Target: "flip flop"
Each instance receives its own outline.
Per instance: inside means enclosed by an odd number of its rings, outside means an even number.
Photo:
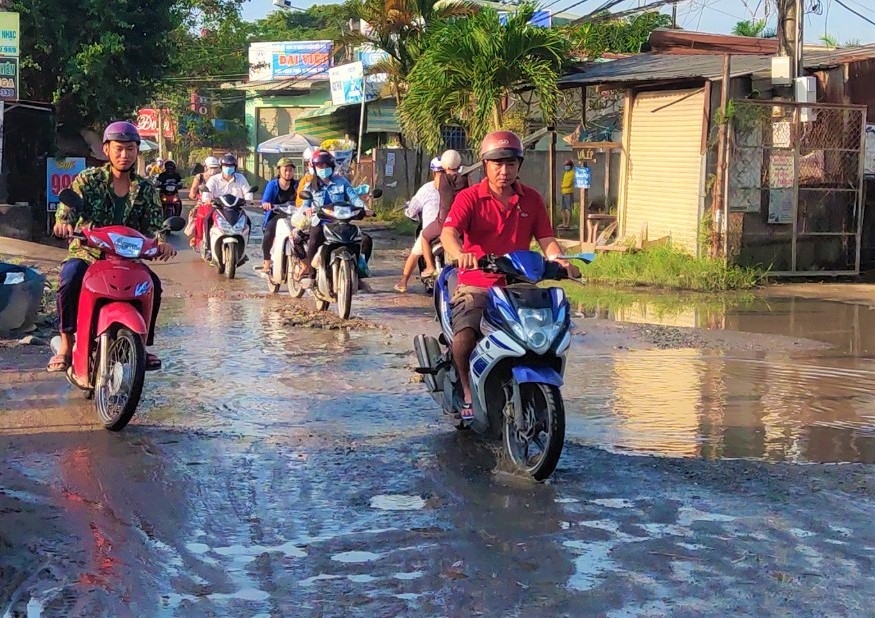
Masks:
[[[147,352],[146,357],[146,371],[155,371],[161,369],[162,363],[160,359],[155,355]]]
[[[403,294],[407,292],[407,287],[396,284],[396,285],[393,286],[393,288],[396,292],[401,293]]]
[[[47,366],[47,371],[51,373],[58,372],[65,372],[69,367],[72,359],[70,355],[66,356],[59,354],[52,356]]]
[[[472,404],[466,402],[461,406],[460,413],[461,420],[466,421],[470,421],[474,419],[474,413]]]

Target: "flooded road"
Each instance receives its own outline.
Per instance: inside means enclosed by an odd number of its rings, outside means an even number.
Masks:
[[[870,461],[867,407],[871,394],[864,322],[860,341],[828,348],[775,338],[747,344],[748,335],[696,334],[700,348],[661,348],[667,332],[640,327],[633,336],[614,323],[579,316],[567,384],[568,444],[552,481],[539,486],[511,475],[494,445],[448,427],[414,378],[410,340],[416,329],[433,329],[425,297],[389,295],[394,265],[381,264],[373,284],[378,293],[355,298],[356,313],[373,325],[344,331],[295,327],[295,314],[286,297],[250,297],[260,281],[249,272],[220,294],[184,291],[165,301],[158,346],[166,368],[149,376],[140,410],[127,430],[115,435],[96,427],[90,405],[62,379],[43,373],[44,356],[26,356],[15,369],[1,362],[0,616],[543,616],[861,615],[868,612],[875,551],[873,480],[869,465],[796,465],[795,462]],[[203,264],[185,262],[164,268],[189,269],[193,278],[215,277]],[[826,327],[837,321],[825,307],[814,321]]]

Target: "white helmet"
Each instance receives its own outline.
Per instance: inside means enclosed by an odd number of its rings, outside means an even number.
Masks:
[[[205,158],[204,164],[206,168],[216,168],[220,167],[219,160],[213,156],[209,156]]]
[[[447,150],[442,155],[440,160],[441,166],[444,170],[458,170],[461,166],[461,155],[455,150]]]
[[[433,172],[440,172],[444,170],[441,164],[441,158],[436,157],[431,160],[430,165],[430,170]]]
[[[303,160],[305,164],[309,163],[311,158],[313,154],[316,150],[313,146],[306,148],[303,153]]]

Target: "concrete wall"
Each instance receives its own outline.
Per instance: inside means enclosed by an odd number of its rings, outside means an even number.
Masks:
[[[430,157],[425,156],[418,174],[415,165],[415,151],[407,150],[407,164],[409,171],[405,174],[405,151],[401,149],[375,149],[376,173],[375,185],[384,189],[384,203],[389,204],[408,199],[408,190],[411,194],[430,177],[428,169]],[[522,182],[536,188],[546,201],[549,189],[550,172],[549,167],[549,153],[540,151],[527,151],[520,176]],[[590,204],[603,205],[605,201],[605,165],[608,158],[606,154],[596,154],[597,160],[588,164],[592,170],[592,184],[587,196]],[[609,181],[609,204],[617,204],[620,170],[620,154],[615,152],[611,158]],[[577,160],[573,152],[557,152],[553,175],[555,179],[556,205],[557,209],[560,201],[559,193],[564,161],[568,159]],[[394,163],[391,170],[392,176],[385,176],[386,166],[390,153],[394,155]],[[471,153],[463,153],[463,164],[469,165],[473,163]],[[472,183],[482,179],[481,171],[477,170],[472,173]],[[578,195],[576,190],[575,201]]]

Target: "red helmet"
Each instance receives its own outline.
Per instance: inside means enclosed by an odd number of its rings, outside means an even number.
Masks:
[[[326,165],[334,168],[336,165],[335,157],[329,152],[324,150],[319,150],[314,152],[310,160],[310,164],[314,167],[318,165]]]
[[[519,137],[514,133],[510,131],[496,131],[490,133],[485,136],[481,144],[479,154],[480,160],[496,160],[512,158],[524,159],[524,151],[522,143]]]

